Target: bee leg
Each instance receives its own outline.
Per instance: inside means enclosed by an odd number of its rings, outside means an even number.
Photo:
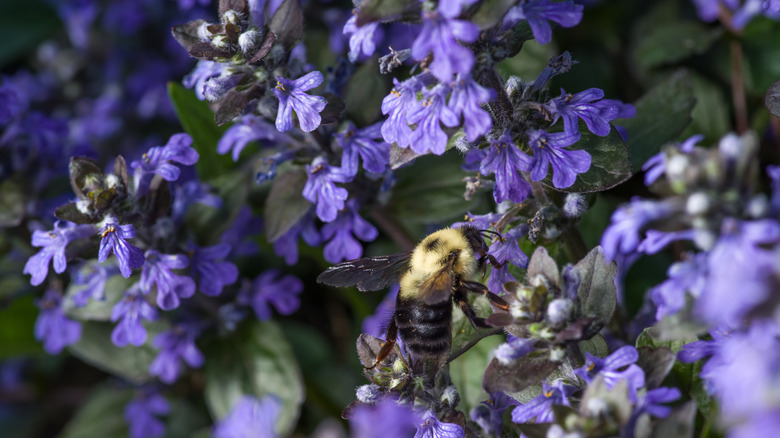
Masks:
[[[497,269],[503,267],[508,262],[499,263],[496,258],[492,255],[486,253],[481,256],[480,257],[478,262],[481,269],[483,279],[486,276],[488,263]]]
[[[482,284],[477,282],[467,281],[460,281],[463,288],[469,292],[474,293],[485,295],[488,299],[490,303],[503,310],[508,310],[509,306],[505,300],[491,292],[486,286]]]
[[[466,297],[465,293],[460,290],[456,290],[453,296],[453,301],[458,305],[461,310],[469,320],[475,329],[482,328],[488,328],[492,327],[486,323],[484,318],[478,317],[473,309],[469,304]]]
[[[371,366],[366,369],[371,369],[375,368],[378,364],[385,360],[393,349],[396,343],[397,333],[397,327],[396,323],[395,318],[392,318],[388,326],[385,339],[386,339],[385,343],[382,347],[378,354],[375,363]]]

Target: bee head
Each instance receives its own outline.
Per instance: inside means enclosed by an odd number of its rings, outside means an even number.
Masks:
[[[464,225],[460,229],[471,247],[478,256],[483,257],[488,251],[488,247],[485,241],[485,237],[493,237],[490,235],[496,235],[500,240],[504,240],[500,233],[490,230],[480,230],[475,227],[468,225]]]

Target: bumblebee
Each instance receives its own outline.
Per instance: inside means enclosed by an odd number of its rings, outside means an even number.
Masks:
[[[457,305],[475,328],[488,328],[485,319],[477,316],[467,300],[468,292],[485,295],[493,305],[504,310],[508,309],[508,305],[503,299],[492,293],[483,284],[468,280],[481,270],[484,274],[488,262],[496,267],[501,267],[494,257],[487,254],[488,248],[484,240],[484,233],[496,233],[467,225],[459,228],[442,229],[427,236],[411,251],[383,256],[362,258],[340,263],[328,269],[317,277],[318,282],[337,287],[357,286],[360,291],[379,290],[400,282],[400,289],[396,302],[394,313],[386,332],[386,340],[371,368],[382,362],[394,348],[397,338],[401,339],[409,357],[413,375],[422,376],[430,382],[449,357],[452,341],[451,329],[453,303]]]

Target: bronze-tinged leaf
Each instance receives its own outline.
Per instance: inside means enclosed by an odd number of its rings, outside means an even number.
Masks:
[[[241,13],[245,15],[249,14],[249,9],[246,0],[220,0],[219,5],[219,14],[222,15],[229,10],[233,10]]]
[[[543,276],[551,285],[558,286],[559,284],[559,272],[557,264],[552,258],[545,247],[540,246],[533,253],[528,266],[527,273],[527,278],[532,279],[539,275]]]
[[[250,58],[249,63],[253,64],[263,59],[269,52],[276,40],[276,36],[274,32],[269,31],[266,35],[264,40],[261,46],[257,52]]]
[[[201,41],[198,35],[198,30],[202,24],[206,22],[204,19],[198,19],[184,24],[173,26],[171,29],[172,36],[188,53],[195,44]]]
[[[370,366],[374,364],[379,353],[383,346],[385,345],[386,341],[368,334],[362,333],[358,338],[356,344],[358,356],[363,366]],[[395,361],[396,357],[395,353],[391,352],[385,360],[391,362]]]
[[[78,210],[76,203],[72,202],[58,207],[53,214],[59,219],[69,221],[81,225],[86,224],[90,224],[98,222],[89,215],[85,214]]]
[[[225,26],[226,35],[229,41],[234,44],[238,43],[238,38],[242,30],[235,24],[231,23],[227,23]]]
[[[189,51],[189,55],[200,60],[213,60],[216,58],[230,58],[235,52],[235,50],[228,50],[218,49],[208,42],[199,42],[194,44]]]
[[[248,89],[239,91],[235,88],[230,90],[219,100],[218,107],[215,113],[215,122],[219,127],[231,121],[236,117],[242,114],[244,110],[251,100],[262,96],[262,87],[255,84]]]
[[[483,388],[490,394],[498,391],[511,392],[519,392],[530,386],[538,383],[542,381],[560,366],[561,362],[554,361],[550,360],[549,355],[546,351],[541,351],[525,355],[508,364],[503,364],[495,358],[489,364],[485,372],[483,380]]]
[[[97,188],[95,183],[102,180],[103,172],[97,162],[89,158],[83,157],[72,157],[69,163],[69,172],[71,185],[75,194],[82,199],[86,199],[88,192]]]
[[[608,262],[604,259],[602,247],[597,246],[575,265],[581,276],[581,281],[577,293],[581,316],[593,318],[594,322],[589,328],[588,332],[583,334],[586,338],[593,335],[611,320],[616,306],[616,288],[614,284],[614,279],[617,272],[617,266],[615,262]]]
[[[126,162],[122,155],[120,155],[115,159],[113,171],[113,174],[118,177],[124,186],[124,187],[128,187],[128,183],[129,179],[128,174]]]
[[[331,93],[326,93],[322,96],[327,99],[327,104],[324,110],[320,113],[322,125],[333,123],[338,123],[342,118],[342,114],[345,108],[345,103],[337,96]]]
[[[672,369],[676,361],[676,355],[669,349],[665,347],[659,347],[655,348],[649,347],[638,347],[639,357],[636,363],[642,368],[645,373],[645,380],[647,389],[652,389],[660,386],[664,379]]]
[[[284,0],[273,16],[269,24],[269,28],[276,36],[276,40],[287,49],[294,47],[301,39],[303,35],[303,13],[301,5],[301,0]]]

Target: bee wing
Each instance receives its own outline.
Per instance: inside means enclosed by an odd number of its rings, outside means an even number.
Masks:
[[[455,260],[450,260],[445,266],[423,282],[420,288],[418,297],[426,304],[431,305],[450,299],[454,280],[454,274],[452,268]]]
[[[356,285],[360,291],[369,291],[382,289],[398,282],[401,275],[409,269],[409,262],[412,252],[409,251],[395,254],[382,256],[362,258],[340,263],[329,268],[318,276],[317,282],[338,287],[346,287]]]

